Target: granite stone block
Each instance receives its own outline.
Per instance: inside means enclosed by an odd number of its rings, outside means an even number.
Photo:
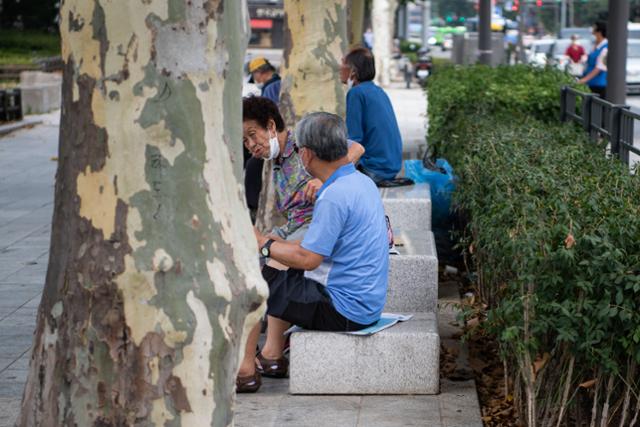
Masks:
[[[436,313],[418,313],[410,320],[396,325],[371,336],[357,336],[332,332],[306,331],[293,333],[291,337],[290,356],[290,394],[436,394],[439,390],[439,339]]]
[[[403,232],[398,235],[398,242],[402,241],[402,246],[398,246],[399,255],[390,255],[387,298],[385,312],[433,312],[437,311],[438,289],[438,262],[434,237],[432,231],[424,232],[420,231],[411,234]]]
[[[430,186],[426,183],[420,183],[409,186],[390,188],[384,188],[380,190],[386,215],[389,216],[391,224],[394,229],[399,228],[405,230],[431,230],[431,205]]]

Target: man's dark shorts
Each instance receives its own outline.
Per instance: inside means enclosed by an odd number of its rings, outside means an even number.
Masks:
[[[327,292],[324,285],[313,280],[306,278],[302,270],[291,269],[284,271],[265,266],[262,271],[263,276],[269,286],[270,292],[267,304],[267,314],[310,330],[331,331],[355,331],[363,329],[371,325],[363,325],[349,320],[334,309],[330,295]]]

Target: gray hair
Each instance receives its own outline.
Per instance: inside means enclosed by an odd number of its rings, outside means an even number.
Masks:
[[[344,121],[337,115],[325,112],[315,112],[305,115],[298,123],[295,131],[296,137],[296,144],[300,147],[304,147],[310,149],[319,159],[330,162],[337,160],[347,155],[348,150],[347,139],[347,130]]]

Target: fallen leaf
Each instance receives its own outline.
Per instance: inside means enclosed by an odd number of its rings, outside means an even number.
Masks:
[[[565,247],[568,249],[572,248],[575,244],[576,242],[574,236],[570,233],[569,233],[564,241]]]
[[[58,157],[54,156],[49,159],[52,161],[57,161],[59,160]]]
[[[467,326],[470,328],[474,328],[478,326],[480,322],[479,323],[479,319],[476,317],[473,318],[467,321]]]
[[[587,381],[580,384],[579,383],[579,387],[584,388],[590,388],[595,385],[596,381],[597,380],[594,379]]]
[[[543,357],[538,357],[534,362],[534,373],[537,374],[546,364],[550,358],[550,354],[548,353],[544,353]]]

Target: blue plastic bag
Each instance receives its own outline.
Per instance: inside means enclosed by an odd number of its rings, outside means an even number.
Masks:
[[[432,205],[432,222],[434,227],[444,227],[449,221],[451,201],[451,195],[455,189],[455,177],[453,173],[453,169],[446,159],[436,159],[436,170],[431,170],[424,167],[422,160],[404,160],[405,176],[417,183],[426,183],[430,184],[430,189]]]

